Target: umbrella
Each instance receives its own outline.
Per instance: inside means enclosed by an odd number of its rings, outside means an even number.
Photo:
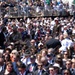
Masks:
[[[61,47],[61,45],[60,41],[57,39],[52,38],[46,42],[46,45],[48,49],[51,48]]]

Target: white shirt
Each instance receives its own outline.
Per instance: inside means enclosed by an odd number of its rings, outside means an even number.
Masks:
[[[25,75],[27,73],[25,72],[22,74],[20,71],[19,74],[20,75]]]
[[[72,40],[71,40],[67,38],[65,38],[65,39],[61,41],[61,42],[62,47],[69,48],[67,47],[73,46],[73,44]]]
[[[30,58],[22,58],[21,61],[26,65],[30,64],[31,63]]]

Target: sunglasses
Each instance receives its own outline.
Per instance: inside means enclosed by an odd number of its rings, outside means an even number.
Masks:
[[[68,75],[70,73],[67,72],[63,73]]]

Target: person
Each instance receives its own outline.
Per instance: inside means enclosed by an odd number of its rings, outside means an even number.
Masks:
[[[71,75],[70,71],[67,69],[66,68],[63,72],[63,75]]]
[[[72,67],[72,61],[71,60],[67,60],[66,63],[66,68],[64,69],[68,69],[72,75],[75,75],[74,71]]]
[[[11,63],[10,61],[6,63],[6,65],[5,70],[0,72],[0,75],[17,75],[13,68],[12,61]]]
[[[17,66],[18,66],[18,72],[19,70],[18,75],[33,75],[33,74],[26,70],[26,65],[24,63],[20,62],[19,63]]]
[[[73,41],[70,39],[69,38],[68,33],[66,32],[63,33],[64,38],[61,42],[62,47],[67,48],[71,47],[72,45],[73,47]]]
[[[49,66],[51,66],[51,63],[50,65],[47,59],[47,57],[43,57],[42,56],[41,61],[43,63],[42,66],[43,64],[43,69],[48,72]]]
[[[37,75],[48,75],[48,73],[43,69],[43,65],[40,61],[40,63],[38,63],[38,69],[32,74]]]
[[[0,72],[4,70],[4,60],[1,56],[0,59]]]
[[[55,71],[53,66],[50,66],[49,69],[49,75],[56,75]]]
[[[37,63],[35,61],[35,56],[33,54],[30,58],[31,63],[27,66],[29,71],[29,72],[33,72],[37,70]]]

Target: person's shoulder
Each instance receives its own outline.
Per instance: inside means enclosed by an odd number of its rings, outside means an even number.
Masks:
[[[11,75],[17,75],[17,74],[14,70],[13,72],[12,70]]]
[[[43,75],[48,75],[48,72],[43,70]]]
[[[2,71],[1,70],[0,75],[4,75],[4,71]]]
[[[29,72],[29,71],[30,70],[26,71],[26,75],[33,75],[33,72]]]

